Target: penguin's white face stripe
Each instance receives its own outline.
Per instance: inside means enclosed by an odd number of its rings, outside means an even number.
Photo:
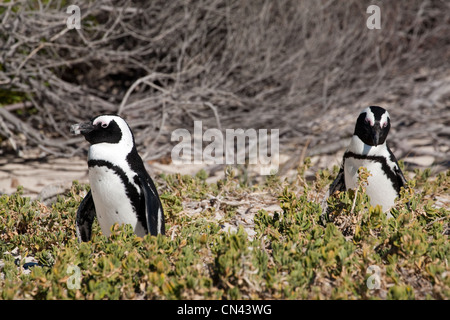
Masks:
[[[389,115],[387,111],[382,115],[380,122],[380,124],[381,128],[385,128],[386,127],[388,123]]]
[[[365,122],[371,124],[369,125],[373,126],[375,122],[375,117],[373,113],[370,108],[369,106],[368,108],[367,108],[360,113],[366,113],[366,115]]]
[[[93,121],[93,125],[97,125],[100,124],[102,128],[107,128],[110,122],[113,120],[111,116],[102,116],[97,118]]]
[[[94,120],[93,125],[101,124],[101,126],[106,128],[113,121],[118,125],[121,131],[122,135],[121,140],[117,143],[108,143],[104,142],[95,144],[90,147],[88,160],[105,160],[122,167],[128,167],[126,160],[127,155],[130,153],[134,146],[133,137],[130,129],[124,120],[117,116],[105,115],[99,117]]]
[[[111,121],[115,121],[119,127],[122,133],[122,137],[118,144],[122,147],[127,154],[130,152],[133,146],[133,137],[130,129],[125,121],[121,118],[117,116],[109,115],[98,116],[93,122],[93,125],[101,124],[102,128],[107,128],[111,122]],[[106,144],[108,143],[103,143]]]
[[[369,107],[365,109],[360,113],[366,113],[366,115],[365,122],[370,124],[370,126],[374,126],[376,120],[375,115],[371,109],[371,107]],[[382,115],[380,121],[379,119],[381,128],[383,128],[387,126],[389,117],[389,114],[387,110],[385,110],[385,111]]]

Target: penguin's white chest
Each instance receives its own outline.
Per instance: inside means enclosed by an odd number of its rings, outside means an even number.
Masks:
[[[109,236],[111,227],[114,223],[123,224],[130,224],[137,235],[141,237],[145,235],[145,230],[139,221],[138,223],[137,215],[126,192],[126,187],[119,175],[112,170],[104,166],[95,166],[89,168],[89,179],[98,221],[104,235]]]
[[[365,167],[370,172],[371,176],[368,177],[368,184],[366,187],[366,193],[370,198],[370,202],[371,206],[381,205],[383,212],[387,211],[395,204],[395,200],[397,196],[397,193],[388,177],[382,169],[381,163],[374,161],[351,158],[345,160],[344,168],[345,178],[345,183],[347,190],[356,188],[358,179],[358,169],[361,167]]]

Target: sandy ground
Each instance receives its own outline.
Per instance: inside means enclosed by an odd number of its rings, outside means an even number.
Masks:
[[[88,183],[87,166],[86,159],[77,158],[71,159],[62,158],[58,159],[36,160],[26,160],[9,157],[0,161],[0,192],[10,194],[16,191],[18,186],[23,186],[24,190],[24,195],[35,199],[39,197],[47,198],[52,194],[59,194],[70,188],[73,180]]]
[[[81,157],[69,158],[21,159],[8,155],[0,159],[0,193],[5,194],[10,194],[14,193],[19,185],[24,187],[24,195],[36,199],[40,199],[45,202],[58,194],[62,194],[69,189],[75,179],[81,183],[88,183],[88,175],[86,158]],[[162,173],[171,174],[169,173],[194,174],[204,168],[209,174],[208,182],[214,182],[224,177],[224,165],[198,165],[190,164],[186,165],[164,164],[157,161],[146,162],[147,169],[152,176]],[[318,169],[327,168],[331,169],[335,164],[339,166],[344,150],[333,155],[312,157],[312,166],[306,174],[313,178],[315,173]],[[297,165],[301,160],[285,155],[280,155],[279,174],[284,177],[295,177]],[[428,156],[423,159],[409,159],[417,162],[414,167],[425,168],[433,163],[433,158]],[[254,174],[258,174],[258,168],[253,168]]]

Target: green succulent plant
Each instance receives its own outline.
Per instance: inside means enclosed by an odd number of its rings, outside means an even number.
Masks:
[[[333,177],[328,171],[320,171],[312,182],[303,179],[307,162],[293,182],[272,177],[261,184],[245,185],[232,173],[216,183],[207,183],[205,171],[194,176],[170,175],[161,176],[161,198],[166,212],[167,235],[139,237],[133,234],[131,226],[113,225],[111,237],[104,237],[95,221],[92,241],[80,244],[75,237],[75,219],[76,211],[88,187],[74,182],[70,191],[49,207],[23,196],[23,190],[20,186],[15,194],[0,196],[0,299],[450,299],[449,257],[449,208],[436,205],[435,198],[449,193],[450,173],[446,172],[433,176],[427,171],[416,171],[391,213],[395,217],[389,220],[380,209],[371,207],[364,191],[365,171],[360,172],[361,182],[357,191],[343,192],[330,200],[333,219],[324,225],[321,221],[320,196]],[[259,209],[248,224],[236,225],[235,229],[224,229],[225,224],[233,224],[245,212],[238,206],[225,201],[240,199],[259,192],[279,203],[279,210],[270,211]],[[37,261],[27,267],[25,261],[28,256]],[[200,204],[195,211],[186,209],[194,203]],[[248,230],[255,231],[251,237]]]

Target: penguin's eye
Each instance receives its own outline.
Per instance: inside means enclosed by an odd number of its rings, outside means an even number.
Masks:
[[[106,123],[101,123],[101,127],[103,128],[107,128],[108,126],[108,124]]]
[[[383,128],[387,127],[387,122],[384,122],[381,127]]]
[[[365,118],[365,123],[368,124],[372,125],[369,119],[367,118]]]

